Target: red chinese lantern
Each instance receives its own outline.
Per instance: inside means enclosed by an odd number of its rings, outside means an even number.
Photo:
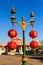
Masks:
[[[10,50],[12,50],[16,48],[17,48],[17,46],[16,42],[10,41],[10,43],[9,41],[7,45]]]
[[[16,37],[17,35],[17,31],[13,29],[12,29],[8,31],[8,36],[12,38]]]
[[[30,43],[30,47],[34,49],[37,48],[38,48],[38,42],[36,41],[31,41]]]
[[[30,31],[29,35],[31,38],[35,38],[39,35],[38,34],[35,30],[31,30],[33,31]]]

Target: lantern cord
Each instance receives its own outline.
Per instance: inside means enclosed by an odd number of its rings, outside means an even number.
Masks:
[[[12,23],[12,29],[14,29],[14,23]]]
[[[34,28],[34,26],[32,26],[32,31]]]

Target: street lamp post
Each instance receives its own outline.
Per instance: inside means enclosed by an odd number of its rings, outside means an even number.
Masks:
[[[22,65],[27,65],[26,60],[27,62],[26,54],[26,50],[25,39],[25,29],[28,25],[28,24],[24,22],[24,16],[22,16],[22,22],[18,22],[18,24],[22,27],[23,39],[23,52],[22,61]]]
[[[30,20],[31,22],[31,24],[26,23],[24,20],[24,16],[22,16],[22,22],[14,22],[15,18],[14,16],[11,17],[12,23],[12,25],[15,23],[19,24],[22,28],[23,40],[23,50],[22,61],[22,65],[28,65],[27,62],[26,54],[26,50],[25,39],[25,29],[28,25],[32,25],[33,28],[34,24],[34,21],[33,16],[34,18],[34,13],[32,12],[30,16],[32,19]],[[14,8],[12,8],[11,13],[11,14],[15,14],[15,12]]]

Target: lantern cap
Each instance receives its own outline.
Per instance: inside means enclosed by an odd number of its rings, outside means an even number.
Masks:
[[[16,19],[13,15],[11,18],[12,19]]]
[[[10,18],[12,23],[13,25],[16,18],[13,16]]]
[[[30,17],[34,17],[35,16],[33,11],[32,13],[31,11]]]
[[[12,9],[10,12],[11,14],[15,14],[16,12],[13,6]]]
[[[10,19],[12,19],[10,20],[16,19],[13,15]]]
[[[30,21],[33,28],[34,25],[34,22],[36,21],[32,20]]]

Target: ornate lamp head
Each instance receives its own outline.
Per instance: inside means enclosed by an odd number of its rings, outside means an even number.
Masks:
[[[34,25],[34,21],[35,23],[34,19],[35,15],[34,16],[34,12],[31,12],[30,16],[31,20],[30,21],[33,28]]]
[[[13,6],[12,9],[10,12],[12,15],[10,19],[11,19],[11,22],[14,28],[14,23],[15,19],[16,19],[14,15],[16,12]]]

